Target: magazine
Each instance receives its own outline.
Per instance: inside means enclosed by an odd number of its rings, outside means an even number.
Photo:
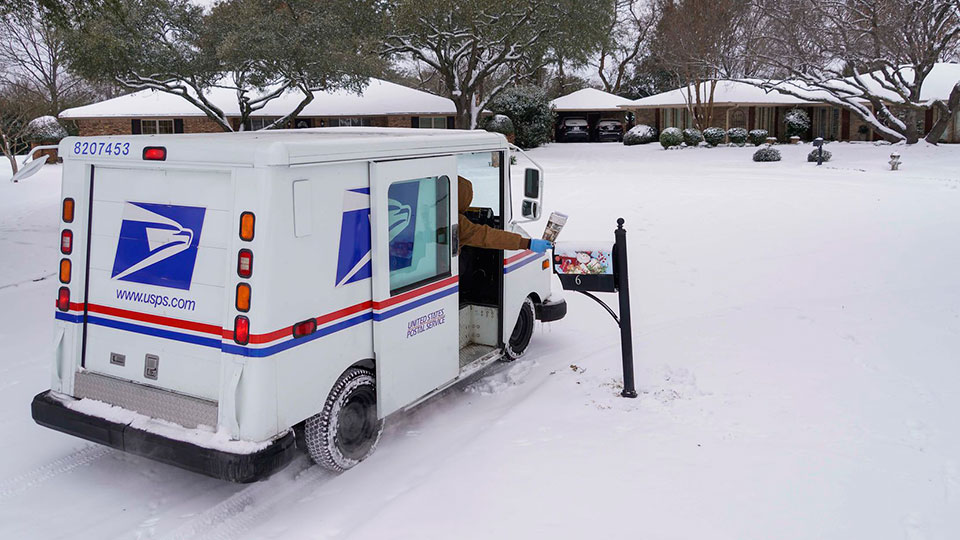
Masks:
[[[558,212],[552,212],[545,228],[542,238],[552,243],[555,242],[559,234],[567,220],[568,216],[565,214]]]

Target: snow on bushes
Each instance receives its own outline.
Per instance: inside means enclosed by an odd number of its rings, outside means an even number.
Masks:
[[[640,124],[630,129],[623,137],[623,144],[629,146],[629,145],[646,144],[657,140],[657,136],[656,129],[647,125]]]
[[[753,155],[753,161],[758,162],[772,162],[781,160],[781,155],[779,151],[769,146],[767,146],[757,150]]]
[[[709,146],[713,147],[722,143],[725,137],[725,132],[723,129],[715,127],[709,127],[704,130],[702,134],[704,139]]]
[[[763,129],[756,129],[750,131],[748,135],[750,142],[756,146],[763,144],[766,140],[768,136],[768,131]]]
[[[508,136],[515,133],[515,128],[513,123],[508,116],[500,114],[495,114],[489,118],[483,127],[486,131],[499,133]]]
[[[54,116],[43,116],[34,119],[29,122],[26,129],[26,138],[32,142],[58,142],[62,139],[68,136],[67,131],[62,127]]]
[[[663,130],[660,135],[659,140],[662,146],[666,149],[671,147],[678,146],[683,142],[683,134],[679,128],[671,127]]]
[[[683,141],[688,145],[686,146],[694,147],[698,146],[704,139],[701,131],[697,129],[693,128],[687,128],[682,131]]]
[[[732,128],[727,131],[727,136],[731,144],[740,145],[740,146],[744,145],[748,137],[748,133],[746,129],[742,128]]]
[[[818,155],[818,149],[814,149],[814,150],[810,152],[807,156],[807,162],[817,162],[818,160],[817,153]],[[823,150],[823,162],[829,161],[832,157],[832,153],[827,150]]]
[[[555,115],[552,107],[544,89],[530,85],[507,88],[495,97],[487,106],[494,113],[507,116],[512,120],[515,130],[515,144],[522,148],[534,148],[549,141],[550,136],[554,129]]]
[[[807,134],[811,124],[808,114],[803,109],[795,108],[786,112],[784,116],[784,122],[787,138],[795,136],[802,137]]]

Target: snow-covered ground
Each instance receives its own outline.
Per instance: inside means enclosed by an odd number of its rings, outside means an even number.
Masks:
[[[568,292],[569,316],[538,331],[527,358],[503,365],[390,422],[377,453],[357,468],[336,477],[300,459],[268,481],[248,486],[227,484],[80,441],[34,425],[28,409],[32,395],[47,388],[55,278],[59,167],[51,166],[22,184],[0,183],[0,433],[0,538],[311,538],[401,538],[892,539],[954,539],[960,537],[960,256],[960,146],[897,148],[903,155],[902,171],[888,171],[889,146],[831,144],[835,161],[818,168],[804,161],[809,147],[783,147],[780,163],[752,163],[750,148],[663,150],[655,145],[554,144],[531,154],[547,168],[546,207],[571,215],[560,240],[611,240],[616,216],[627,219],[639,399],[618,398],[619,354],[616,326],[592,301]]]

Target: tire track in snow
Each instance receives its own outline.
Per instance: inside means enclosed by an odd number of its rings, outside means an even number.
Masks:
[[[235,540],[254,527],[270,518],[278,510],[303,498],[323,485],[324,481],[334,477],[332,473],[315,464],[305,455],[301,455],[286,468],[267,480],[253,484],[234,494],[163,536],[163,540]],[[471,382],[515,369],[520,364],[533,363],[529,368],[523,370],[525,379],[537,364],[533,358],[528,357],[520,361],[498,364],[472,375],[454,386],[443,391],[436,398],[408,409],[390,430],[395,432],[404,430],[406,425],[422,414],[431,415],[429,403],[435,403],[457,391],[462,392]],[[510,407],[494,409],[484,423],[487,427],[493,425],[517,405],[530,399],[529,393],[522,393],[512,400]],[[486,429],[473,430],[464,440],[456,443],[456,449],[467,447],[473,441],[483,436]],[[444,462],[453,458],[442,456],[450,451],[448,447],[421,461],[436,459]],[[548,377],[544,375],[539,380],[531,382],[537,387],[547,382]],[[431,469],[415,477],[421,479],[436,473]],[[393,500],[413,489],[409,487],[389,499]]]
[[[0,482],[0,500],[22,492],[38,486],[54,478],[70,472],[79,467],[85,466],[113,452],[109,447],[98,445],[92,445],[27,472]]]
[[[308,457],[304,455],[297,458],[285,469],[268,480],[256,483],[234,494],[185,523],[164,537],[164,540],[235,540],[257,523],[261,522],[283,504],[299,499],[315,488],[317,484],[330,477],[331,473],[312,463]]]

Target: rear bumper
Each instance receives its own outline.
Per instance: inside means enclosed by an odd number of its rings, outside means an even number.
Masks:
[[[289,463],[295,455],[294,435],[292,431],[274,441],[267,447],[251,454],[237,454],[203,447],[187,442],[174,439],[70,409],[64,404],[72,398],[47,391],[36,395],[31,406],[33,419],[40,425],[133,454],[227,481],[242,483],[252,482],[269,476]]]
[[[562,319],[567,314],[567,305],[564,299],[555,300],[547,299],[548,300],[535,306],[535,312],[536,318],[542,322],[550,322]]]

